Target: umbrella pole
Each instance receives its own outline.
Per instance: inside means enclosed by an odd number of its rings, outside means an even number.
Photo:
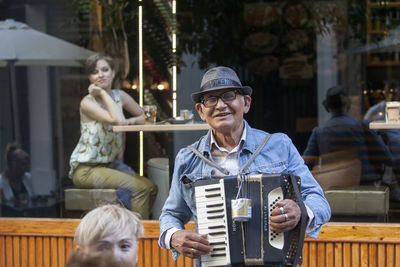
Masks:
[[[14,61],[10,61],[9,64],[10,81],[11,89],[12,105],[13,119],[14,139],[17,144],[21,146],[21,140],[20,133],[19,120],[18,103],[17,94],[16,83],[15,70],[15,66]]]

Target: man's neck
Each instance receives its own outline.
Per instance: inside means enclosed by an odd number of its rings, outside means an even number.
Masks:
[[[213,130],[213,134],[216,142],[217,142],[218,146],[222,147],[230,151],[236,147],[239,143],[244,130],[244,121],[241,126],[231,132],[220,132]]]

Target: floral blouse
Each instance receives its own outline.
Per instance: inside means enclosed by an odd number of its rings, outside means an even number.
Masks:
[[[81,136],[78,143],[73,152],[70,159],[70,168],[69,177],[72,178],[73,173],[80,163],[110,163],[118,158],[123,149],[123,134],[119,132],[113,132],[111,124],[103,123],[98,121],[84,122],[81,119]],[[118,90],[112,90],[114,100],[121,109],[122,111],[122,103],[119,92]],[[93,98],[90,94],[89,97]]]

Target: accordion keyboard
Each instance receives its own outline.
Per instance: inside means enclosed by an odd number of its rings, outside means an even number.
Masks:
[[[219,183],[215,183],[207,185],[195,187],[195,193],[197,209],[197,215],[198,233],[203,234],[207,234],[210,244],[213,248],[213,251],[209,254],[201,256],[202,266],[214,266],[229,265],[230,263],[228,234],[226,227],[226,217],[224,195],[224,187]]]

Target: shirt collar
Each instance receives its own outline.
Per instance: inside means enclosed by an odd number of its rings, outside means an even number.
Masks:
[[[219,150],[223,152],[231,153],[240,151],[243,146],[244,142],[245,143],[247,132],[246,126],[245,126],[238,144],[232,151],[228,151],[228,150],[218,145],[212,132],[211,130],[210,139],[210,148],[213,149],[213,146]]]

